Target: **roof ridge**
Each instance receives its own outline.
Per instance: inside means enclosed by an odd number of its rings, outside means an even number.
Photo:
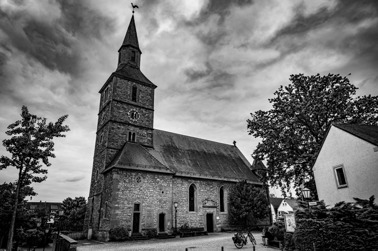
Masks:
[[[156,158],[148,151],[147,150],[145,146],[140,145],[143,150],[156,161],[164,167],[170,171],[174,173],[176,172],[172,170],[168,167],[162,163]]]
[[[163,130],[154,128],[155,131],[159,131],[163,132],[177,135],[185,137],[187,137],[200,140],[203,141],[211,142],[212,143],[220,144],[228,146],[235,147],[238,149],[237,147],[231,144],[224,143],[212,140],[200,138],[198,137],[188,135],[172,132]]]
[[[343,123],[345,124],[338,123],[334,123],[333,126],[356,137],[374,145],[378,146],[378,136],[377,138],[378,132],[378,127],[377,125],[365,124],[351,124]],[[364,130],[361,131],[362,128],[370,128],[370,129],[374,128],[376,130],[371,130],[370,133]],[[376,135],[373,134],[375,133]]]

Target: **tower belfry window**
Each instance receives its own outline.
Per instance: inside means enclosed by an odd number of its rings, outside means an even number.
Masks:
[[[136,52],[135,51],[131,51],[132,55],[131,53],[131,60],[132,62],[136,62]]]
[[[136,137],[135,132],[129,132],[128,137],[129,141],[132,142],[136,142]]]
[[[133,86],[132,89],[132,100],[133,102],[137,102],[137,91],[138,91],[136,86]]]

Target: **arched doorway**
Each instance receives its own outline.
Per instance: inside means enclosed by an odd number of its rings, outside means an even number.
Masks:
[[[159,232],[164,232],[165,230],[165,215],[164,213],[160,213],[159,216]]]

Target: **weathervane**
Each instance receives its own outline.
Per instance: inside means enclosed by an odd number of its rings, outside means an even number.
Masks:
[[[134,10],[135,8],[139,8],[138,5],[133,5],[135,4],[131,3],[133,9],[132,13],[134,14]]]

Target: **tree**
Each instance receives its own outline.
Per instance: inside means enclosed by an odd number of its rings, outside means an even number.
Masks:
[[[16,216],[22,188],[29,185],[34,182],[41,182],[46,179],[47,169],[44,169],[42,163],[46,166],[50,166],[49,158],[54,158],[54,144],[53,139],[56,137],[66,137],[61,133],[69,131],[69,127],[62,124],[68,116],[66,115],[61,117],[54,123],[47,123],[46,118],[42,118],[32,114],[30,114],[26,106],[22,107],[21,119],[9,125],[6,132],[11,138],[3,140],[3,145],[12,157],[4,156],[0,156],[0,170],[10,167],[14,167],[18,169],[18,178],[16,182],[15,199],[9,232],[7,250],[11,250],[12,246]]]
[[[16,195],[15,191],[16,189],[16,185],[12,183],[4,183],[0,185],[0,202],[1,200],[0,207],[0,248],[4,247],[3,246],[3,241],[7,239],[7,235],[9,234],[9,230],[12,216],[13,209],[13,205],[15,204]],[[26,228],[30,222],[30,216],[27,211],[26,206],[26,202],[22,198],[29,196],[35,196],[36,194],[31,186],[26,186],[21,189],[18,204],[20,205],[18,208],[17,215],[16,226]]]
[[[324,76],[317,75],[311,76],[306,76],[299,74],[290,76],[291,85],[282,86],[274,93],[275,97],[268,100],[272,105],[272,109],[265,111],[260,110],[251,114],[251,119],[247,120],[249,134],[262,139],[253,153],[253,157],[261,160],[265,159],[267,164],[267,175],[263,176],[273,185],[279,185],[285,193],[292,184],[297,190],[303,184],[311,190],[313,197],[317,197],[312,168],[328,129],[332,123],[378,124],[378,96],[365,96],[353,98],[357,88],[349,82],[349,78],[331,74]]]
[[[86,201],[84,197],[75,197],[75,199],[69,197],[64,200],[63,201],[62,207],[63,211],[64,225],[66,229],[66,230],[81,231],[83,230],[84,225],[84,221],[86,210]]]
[[[257,187],[244,181],[241,181],[231,188],[230,195],[230,219],[232,224],[236,225],[241,226],[246,229],[256,225],[259,220],[267,219],[270,211],[268,196],[265,188],[261,187]]]

